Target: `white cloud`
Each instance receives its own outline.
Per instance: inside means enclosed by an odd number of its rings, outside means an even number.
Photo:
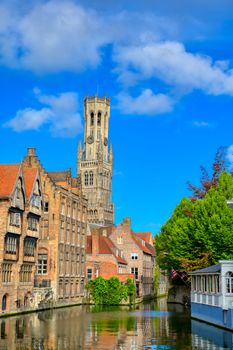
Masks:
[[[4,127],[8,127],[17,132],[20,132],[28,130],[38,130],[46,124],[49,125],[49,129],[52,135],[59,137],[71,137],[82,131],[81,115],[77,112],[78,108],[78,97],[76,93],[70,92],[65,92],[58,95],[43,95],[39,89],[35,89],[34,91],[36,99],[41,103],[42,107],[39,109],[27,108],[17,111],[15,117],[14,117],[4,124]]]
[[[230,168],[231,166],[233,169],[233,145],[231,145],[227,148],[226,157],[230,164]]]
[[[49,1],[45,2],[38,2],[33,6],[21,13],[15,13],[11,15],[7,5],[0,7],[4,14],[4,19],[0,19],[0,31],[1,57],[0,62],[9,66],[29,69],[33,71],[54,72],[62,70],[79,70],[88,67],[95,67],[101,62],[101,56],[99,50],[101,46],[107,42],[106,36],[102,24],[102,19],[98,17],[96,13],[90,10],[86,10],[73,2],[69,1]]]
[[[195,89],[199,89],[208,94],[218,95],[223,94],[233,95],[233,70],[227,69],[225,61],[221,64],[218,60],[216,63],[209,57],[191,53],[186,51],[182,43],[171,41],[166,42],[158,42],[147,45],[132,46],[118,47],[115,53],[115,60],[118,64],[118,71],[121,81],[125,84],[130,83],[135,76],[134,81],[145,80],[153,78],[159,79],[168,85],[176,89],[183,94],[191,91]],[[128,74],[130,74],[130,81],[127,81]]]
[[[207,127],[211,125],[207,122],[203,121],[195,121],[194,120],[193,125],[197,127],[201,127],[202,128],[203,127]]]
[[[122,113],[127,114],[145,114],[152,115],[164,113],[171,111],[173,106],[173,102],[170,97],[164,94],[153,94],[152,90],[146,88],[139,96],[133,97],[126,93],[122,93],[117,96],[118,103],[117,107],[121,110]]]
[[[39,110],[37,110],[30,108],[25,108],[25,109],[17,111],[16,116],[5,124],[6,127],[10,127],[11,128],[15,131],[20,132],[26,130],[38,130],[43,124],[47,123],[51,120],[52,116],[52,114],[51,110],[47,108],[43,108]]]

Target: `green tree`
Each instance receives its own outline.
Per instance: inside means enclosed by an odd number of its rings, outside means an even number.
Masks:
[[[99,277],[94,280],[89,281],[89,282],[86,286],[87,289],[92,297],[95,304],[100,305],[104,304],[107,297],[108,289],[107,282],[103,277]]]
[[[132,279],[128,278],[126,283],[127,295],[129,298],[129,303],[131,304],[135,301],[136,291],[136,287],[134,281]]]
[[[195,201],[191,199],[183,198],[174,211],[171,217],[162,228],[160,233],[156,240],[156,246],[158,257],[157,259],[160,267],[168,269],[174,268],[175,269],[190,271],[218,262],[219,259],[228,259],[233,258],[233,210],[227,205],[226,200],[233,199],[233,180],[231,175],[223,171],[218,177],[218,184],[210,188],[203,198]]]
[[[121,284],[117,277],[111,277],[108,281],[102,277],[98,277],[97,279],[89,281],[86,287],[89,292],[91,297],[96,305],[118,305],[124,300],[126,301],[129,297],[130,303],[133,299],[135,294],[135,286],[133,281],[129,279],[127,280],[126,284]]]

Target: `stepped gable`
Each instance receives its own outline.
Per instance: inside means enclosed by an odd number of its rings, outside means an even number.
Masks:
[[[26,197],[29,199],[31,196],[35,181],[35,180],[37,176],[38,170],[35,168],[25,168],[24,167],[23,172],[25,183]]]
[[[9,198],[12,193],[14,189],[15,184],[18,174],[20,170],[21,165],[19,164],[0,164],[0,198]]]

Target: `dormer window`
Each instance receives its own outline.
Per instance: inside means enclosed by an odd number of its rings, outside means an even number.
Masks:
[[[39,208],[40,206],[40,196],[36,194],[33,194],[32,197],[32,201],[31,199],[32,205],[33,206]]]
[[[18,212],[10,212],[10,224],[11,226],[15,226],[19,227],[20,225],[20,213]]]

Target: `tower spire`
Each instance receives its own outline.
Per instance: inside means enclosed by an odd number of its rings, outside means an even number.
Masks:
[[[83,195],[88,199],[88,221],[91,223],[103,226],[112,225],[114,221],[114,211],[112,201],[112,145],[109,149],[108,133],[109,129],[110,105],[110,99],[105,96],[102,97],[96,96],[86,96],[84,102],[84,144],[83,148],[79,144],[77,157],[78,159],[78,165],[77,169],[81,179]]]
[[[76,168],[77,176],[79,175],[80,171],[79,172],[82,158],[82,145],[80,140],[78,146],[77,159],[77,164]]]

